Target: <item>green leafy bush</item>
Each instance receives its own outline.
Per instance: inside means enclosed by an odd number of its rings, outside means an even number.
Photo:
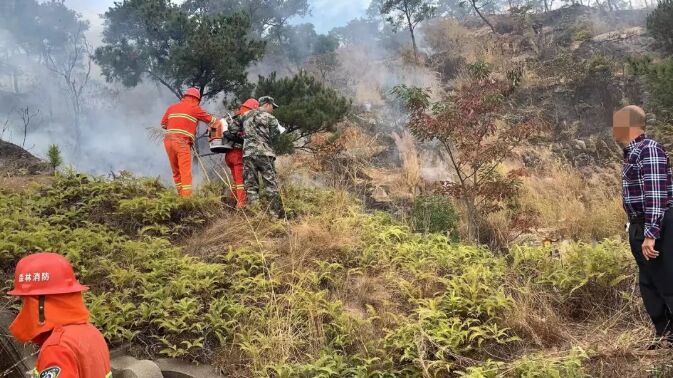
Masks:
[[[388,329],[384,347],[408,373],[420,374],[423,366],[433,372],[450,371],[456,368],[455,355],[468,355],[480,348],[494,344],[505,344],[517,340],[499,323],[513,303],[505,288],[505,260],[482,248],[451,244],[446,236],[436,234],[425,236],[411,233],[410,229],[396,224],[384,215],[378,215],[365,220],[366,246],[362,258],[366,264],[374,264],[381,270],[383,265],[391,272],[400,292],[413,309],[397,326]]]
[[[551,247],[545,248],[516,246],[512,251],[513,261],[512,266],[519,275],[525,278],[535,285],[550,286],[564,294],[570,296],[577,290],[588,285],[595,289],[607,289],[618,285],[633,276],[634,266],[633,258],[627,247],[620,242],[610,241],[605,241],[594,245],[581,243],[568,245],[564,247]]]
[[[572,36],[573,41],[581,42],[589,40],[592,38],[594,33],[591,24],[583,23],[573,29]]]
[[[588,358],[587,353],[579,348],[575,348],[565,355],[555,356],[546,355],[541,353],[523,357],[510,363],[497,362],[491,361],[481,366],[471,367],[462,372],[458,372],[458,376],[465,378],[490,378],[501,377],[542,378],[581,378],[587,376],[583,369],[583,365]]]
[[[490,64],[483,61],[476,61],[478,62],[467,64],[466,69],[470,77],[477,80],[482,80],[486,78],[491,74],[493,69]]]
[[[52,168],[52,169],[55,173],[57,169],[63,162],[61,152],[57,144],[51,144],[48,149],[47,155],[48,157],[49,163]]]
[[[410,221],[414,231],[428,233],[447,233],[455,238],[457,238],[458,216],[452,204],[447,196],[437,195],[432,195],[428,196],[420,196],[414,202],[410,216]]]
[[[180,200],[177,195],[167,190],[155,179],[138,179],[125,172],[113,180],[109,180],[69,172],[59,176],[52,186],[43,189],[39,196],[32,201],[38,207],[41,215],[57,221],[64,226],[78,227],[93,223],[102,224],[122,231],[129,236],[144,234],[175,237],[188,235],[213,217],[219,206],[217,198],[197,196]]]

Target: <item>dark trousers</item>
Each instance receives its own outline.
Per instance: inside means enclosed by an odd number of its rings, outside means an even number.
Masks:
[[[639,223],[630,225],[629,232],[630,247],[639,268],[639,286],[645,307],[656,329],[657,336],[673,336],[673,210],[669,209],[665,214],[662,224],[662,230],[659,238],[655,244],[655,249],[661,254],[656,259],[647,261],[642,254],[642,244],[644,240],[644,225]]]

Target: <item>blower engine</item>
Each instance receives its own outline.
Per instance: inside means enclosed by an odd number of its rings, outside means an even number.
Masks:
[[[229,122],[232,122],[233,120],[228,121],[223,117],[214,127],[210,128],[209,133],[209,147],[211,152],[216,154],[221,153],[225,153],[233,148],[233,143],[228,139],[224,137],[224,132],[229,128]]]

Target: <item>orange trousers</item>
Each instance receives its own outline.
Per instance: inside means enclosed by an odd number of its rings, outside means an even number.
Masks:
[[[191,141],[177,136],[171,135],[165,137],[164,144],[172,170],[173,178],[178,194],[182,197],[189,197],[192,193],[192,166],[191,145]]]
[[[234,183],[234,185],[232,189],[237,203],[237,208],[243,208],[246,204],[246,192],[244,184],[244,175],[243,152],[242,148],[235,148],[225,153],[225,162],[231,171],[232,176]]]

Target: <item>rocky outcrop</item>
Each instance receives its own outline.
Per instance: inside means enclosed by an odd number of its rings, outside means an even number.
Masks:
[[[155,361],[161,370],[165,378],[214,378],[223,377],[216,368],[210,365],[195,365],[183,361],[171,359],[160,359]]]
[[[111,363],[113,378],[163,378],[164,376],[156,363],[148,360],[138,360],[132,357],[123,355],[111,358]]]
[[[587,59],[597,55],[600,55],[612,60],[619,61],[624,61],[630,56],[643,54],[653,51],[654,39],[649,35],[644,27],[638,26],[605,33],[597,35],[586,41],[577,44],[574,48],[574,53],[578,56]]]
[[[217,369],[210,365],[196,365],[184,361],[172,359],[144,360],[140,360],[125,354],[124,350],[111,351],[111,363],[113,378],[217,378],[222,376]]]

